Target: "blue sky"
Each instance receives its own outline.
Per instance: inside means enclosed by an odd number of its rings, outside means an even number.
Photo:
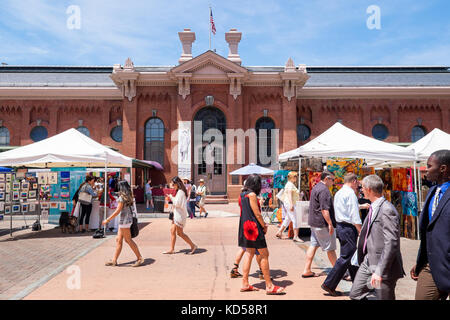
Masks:
[[[227,56],[228,48],[224,33],[235,27],[244,34],[238,49],[245,66],[263,66],[284,65],[290,56],[295,63],[313,66],[364,65],[450,65],[450,2],[446,0],[407,1],[403,0],[388,1],[374,0],[230,0],[226,1],[208,0],[135,1],[99,0],[44,0],[40,1],[24,0],[0,0],[0,61],[13,65],[104,65],[123,64],[128,56],[138,65],[176,65],[181,52],[181,45],[178,38],[178,32],[190,27],[196,34],[196,40],[193,45],[193,55],[196,56],[209,49],[209,4],[212,6],[217,33],[213,38],[213,46],[221,56]],[[381,29],[368,30],[366,22],[370,15],[366,11],[370,5],[378,5],[381,11]],[[81,29],[67,29],[67,8],[71,5],[79,6],[81,13]]]

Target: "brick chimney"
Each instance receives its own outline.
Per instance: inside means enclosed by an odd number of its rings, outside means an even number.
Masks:
[[[228,59],[229,60],[238,64],[239,65],[241,65],[242,61],[239,55],[238,50],[238,45],[240,41],[242,36],[242,32],[238,32],[237,29],[230,29],[230,31],[225,34],[225,39],[229,46],[229,50]]]
[[[192,53],[192,43],[196,40],[195,33],[190,30],[192,29],[186,28],[185,28],[183,32],[179,32],[179,37],[182,44],[182,51],[183,51],[179,60],[180,64],[187,61],[191,60],[193,58]]]

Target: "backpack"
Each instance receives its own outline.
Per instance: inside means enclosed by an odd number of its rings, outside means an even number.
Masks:
[[[190,194],[190,199],[195,199],[196,197],[196,189],[195,185],[192,185],[191,191]]]

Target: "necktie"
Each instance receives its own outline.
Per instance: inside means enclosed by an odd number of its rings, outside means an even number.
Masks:
[[[367,219],[368,219],[366,235],[365,236],[363,247],[363,253],[367,252],[366,251],[367,239],[370,227],[371,220],[372,214],[372,206],[370,206],[368,215]]]
[[[441,189],[440,187],[437,187],[433,203],[432,208],[431,215],[432,217],[438,205],[439,201],[439,197]]]

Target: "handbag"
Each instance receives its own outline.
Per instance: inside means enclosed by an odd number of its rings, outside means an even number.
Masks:
[[[86,205],[91,204],[92,200],[92,195],[88,193],[83,191],[84,192],[80,192],[79,195],[78,199],[81,204],[85,204]]]
[[[173,220],[174,216],[174,213],[173,212],[169,212],[169,220]]]
[[[94,233],[93,238],[97,239],[100,238],[104,238],[104,230],[100,228],[101,229],[97,229]]]
[[[41,230],[41,226],[39,222],[39,220],[37,220],[33,223],[32,227],[32,231],[39,231]]]
[[[131,238],[134,238],[139,235],[139,230],[137,216],[136,218],[130,206],[129,209],[133,216],[132,221],[132,223],[130,227]]]

